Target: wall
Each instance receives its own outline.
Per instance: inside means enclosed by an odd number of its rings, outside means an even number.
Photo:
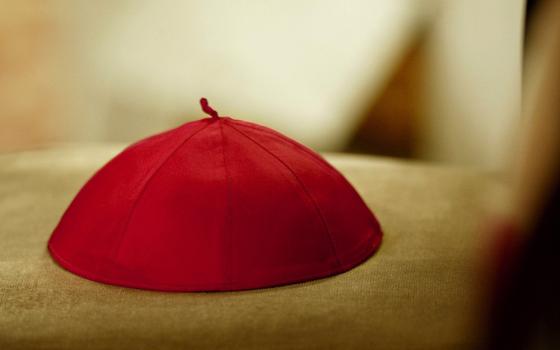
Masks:
[[[520,118],[522,39],[524,0],[450,0],[442,2],[426,47],[426,77],[423,90],[423,115],[424,125],[421,134],[419,156],[426,159],[493,168],[501,168],[510,157],[509,152],[514,134]]]

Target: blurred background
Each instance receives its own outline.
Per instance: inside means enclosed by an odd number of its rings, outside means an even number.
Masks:
[[[0,153],[70,142],[129,142],[204,116],[197,102],[204,95],[219,113],[269,126],[317,150],[366,153],[420,159],[497,169],[507,164],[513,136],[519,123],[521,99],[521,70],[525,6],[524,0],[324,0],[242,1],[194,0],[130,1],[0,0]]]

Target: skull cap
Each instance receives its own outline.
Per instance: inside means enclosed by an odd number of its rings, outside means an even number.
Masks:
[[[87,279],[120,286],[166,291],[228,291],[268,287],[317,279],[347,271],[370,257],[380,244],[382,235],[379,223],[359,195],[345,178],[318,154],[278,132],[256,124],[221,116],[202,99],[201,106],[210,117],[191,122],[132,144],[101,168],[81,189],[64,214],[49,240],[48,248],[53,258],[64,268]]]

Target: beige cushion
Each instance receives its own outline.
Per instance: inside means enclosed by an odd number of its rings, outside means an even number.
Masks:
[[[284,348],[313,349],[337,348],[414,349],[467,349],[480,342],[476,328],[477,294],[478,226],[484,200],[484,192],[495,186],[489,177],[473,170],[449,168],[364,156],[332,155],[326,156],[356,187],[382,224],[385,234],[381,248],[373,257],[353,270],[338,276],[296,285],[252,291],[217,293],[163,293],[123,288],[92,282],[67,272],[53,262],[46,250],[47,239],[69,202],[92,173],[120,150],[121,146],[101,146],[89,145],[0,155],[0,349],[32,348],[37,349],[121,349],[128,347],[135,349],[239,348],[243,349]]]

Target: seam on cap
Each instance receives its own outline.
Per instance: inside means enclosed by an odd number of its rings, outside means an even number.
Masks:
[[[328,225],[324,216],[315,199],[311,194],[308,189],[303,182],[291,167],[287,164],[274,153],[257,141],[234,126],[229,123],[225,124],[233,129],[254,143],[277,160],[291,173],[302,188],[309,199],[312,203],[324,226],[334,255],[338,266],[343,266],[338,256],[338,253],[331,233]]]
[[[380,224],[376,216],[359,193],[346,177],[328,161],[319,155],[315,154],[311,149],[300,143],[282,134],[275,130],[256,124],[241,120],[236,120],[240,127],[246,128],[265,133],[269,135],[280,139],[291,144],[298,149],[302,151],[309,156],[309,158],[317,164],[326,168],[334,172],[342,183],[365,208],[367,208],[370,214],[370,221],[372,225],[380,227]]]
[[[327,162],[325,160],[322,156],[316,153],[312,150],[306,146],[284,135],[277,131],[264,126],[252,123],[247,121],[241,120],[235,120],[238,124],[238,126],[266,133],[269,135],[279,138],[286,142],[291,144],[311,157],[315,161],[322,166],[324,166],[329,169],[333,169],[333,166]]]
[[[231,227],[232,226],[231,183],[230,176],[227,165],[225,151],[225,137],[223,129],[223,123],[220,123],[221,142],[222,152],[226,182],[226,216],[225,221],[226,233],[227,241],[225,242],[227,258],[225,259],[228,263],[226,269],[227,273],[228,283],[233,283],[233,240],[232,233],[233,231]]]
[[[249,129],[265,133],[273,137],[280,139],[285,142],[289,143],[306,154],[317,164],[326,169],[330,170],[334,170],[337,174],[341,175],[339,171],[329,162],[319,154],[318,154],[311,149],[304,145],[272,129],[256,124],[251,123],[246,121],[237,121],[240,127]]]
[[[125,225],[120,235],[119,240],[113,253],[113,260],[117,260],[119,254],[130,223],[133,215],[141,198],[142,198],[149,184],[155,176],[163,167],[177,151],[183,147],[189,140],[212,124],[213,123],[209,123],[195,131],[189,136],[187,137],[175,148],[169,154],[155,169],[152,173],[148,175],[146,180],[141,186],[141,188],[138,194],[134,200],[125,222]]]

